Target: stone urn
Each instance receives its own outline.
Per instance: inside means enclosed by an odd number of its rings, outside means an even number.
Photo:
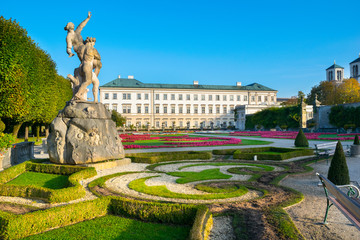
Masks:
[[[360,145],[351,145],[350,151],[351,155],[351,157],[360,157]]]

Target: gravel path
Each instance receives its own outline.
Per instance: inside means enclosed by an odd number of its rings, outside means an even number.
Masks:
[[[322,186],[318,186],[319,180],[315,173],[318,172],[327,177],[327,174],[330,163],[323,161],[310,165],[315,169],[311,174],[290,176],[283,180],[281,184],[295,189],[303,193],[305,197],[301,203],[288,207],[286,210],[291,217],[297,227],[306,239],[332,239],[336,240],[341,239],[347,240],[360,239],[360,233],[344,215],[334,206],[330,208],[327,221],[327,225],[322,224],[324,218],[326,207],[326,199],[323,187]],[[351,181],[358,181],[360,177],[360,159],[352,158],[347,158]]]
[[[235,240],[236,238],[233,231],[232,224],[232,218],[228,216],[220,216],[218,217],[214,217],[213,220],[213,227],[210,233],[209,239],[212,240]]]

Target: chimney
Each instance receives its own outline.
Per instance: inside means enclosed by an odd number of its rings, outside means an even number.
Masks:
[[[241,86],[241,82],[236,82],[236,86]]]
[[[122,78],[121,77],[121,75],[118,75],[118,79]]]
[[[134,76],[132,75],[128,75],[128,79],[134,79]]]
[[[199,82],[198,81],[193,81],[193,85],[197,85],[195,86],[199,85]]]

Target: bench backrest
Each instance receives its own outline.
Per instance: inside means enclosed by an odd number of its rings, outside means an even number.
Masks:
[[[338,188],[332,182],[322,175],[321,174],[317,174],[320,179],[328,191],[329,192],[333,195],[340,204],[349,211],[358,222],[360,222],[360,205],[359,203],[348,196]]]
[[[331,143],[327,143],[315,144],[315,147],[318,149],[322,149],[335,148],[337,144],[337,142],[329,142]]]

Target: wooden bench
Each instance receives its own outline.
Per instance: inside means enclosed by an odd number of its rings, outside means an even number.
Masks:
[[[332,155],[334,155],[337,143],[338,142],[325,142],[327,143],[315,144],[315,152],[318,158],[323,156],[324,157],[328,157]]]
[[[328,157],[332,155],[334,155],[337,143],[338,142],[325,142],[327,143],[315,144],[315,152],[317,157]],[[348,155],[350,154],[350,145],[344,145],[343,148],[345,154]]]
[[[327,200],[327,204],[326,211],[324,219],[324,224],[326,224],[327,216],[328,216],[328,212],[331,206],[334,205],[353,223],[358,230],[360,230],[360,201],[359,196],[360,190],[354,185],[347,185],[337,186],[335,185],[325,177],[318,173],[316,173],[320,180],[323,186]],[[345,188],[345,186],[349,190],[346,195],[340,188]]]

